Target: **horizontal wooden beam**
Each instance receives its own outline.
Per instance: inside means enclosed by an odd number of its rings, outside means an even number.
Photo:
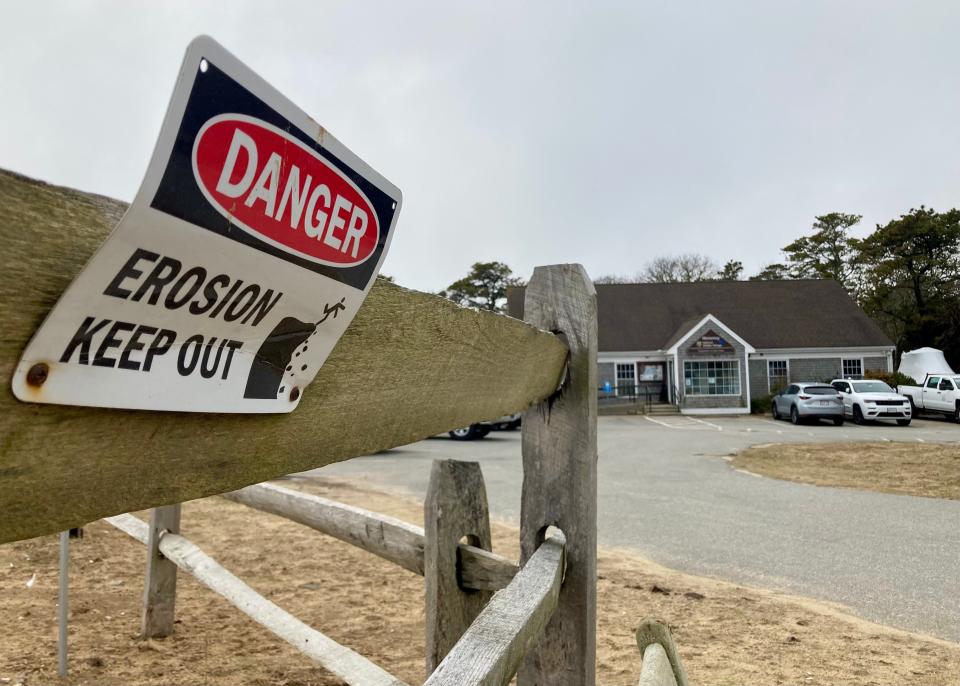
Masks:
[[[195,577],[202,583],[223,597],[251,618],[352,686],[406,686],[403,682],[360,655],[309,626],[259,594],[224,568],[190,541],[178,534],[164,533],[160,539],[159,548],[164,557]],[[105,519],[111,524],[144,543],[147,539],[148,525],[132,515],[126,514]]]
[[[538,640],[556,608],[563,579],[565,538],[557,532],[542,544],[506,588],[496,594],[466,632],[427,680],[423,686],[501,686],[509,683],[527,652]]]
[[[21,403],[10,392],[11,376],[25,346],[54,304],[122,215],[126,205],[116,200],[50,185],[0,170],[0,245],[4,246],[0,275],[0,377],[3,381],[0,393],[0,543],[60,531],[105,516],[217,494],[292,473],[405,444],[464,425],[517,412],[553,394],[561,381],[568,349],[557,337],[505,316],[462,308],[434,295],[418,293],[378,280],[345,334],[304,394],[297,411],[282,415],[240,415],[131,411]],[[143,383],[136,372],[131,372],[131,384]]]
[[[223,494],[223,497],[258,510],[281,516],[356,546],[420,575],[424,575],[424,532],[423,528],[380,514],[313,495],[296,491],[271,484],[261,484]],[[473,546],[459,544],[460,582],[464,588],[476,590],[498,590],[508,585],[517,572],[517,565],[500,556]]]

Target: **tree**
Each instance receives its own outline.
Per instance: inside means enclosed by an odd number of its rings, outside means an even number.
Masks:
[[[777,280],[785,280],[791,278],[788,268],[784,264],[778,263],[772,263],[763,268],[759,273],[749,278],[752,281]]]
[[[639,281],[654,283],[669,283],[703,281],[713,279],[719,271],[718,266],[707,256],[691,253],[676,256],[658,257],[649,262],[638,276]]]
[[[461,305],[494,311],[502,311],[506,302],[506,291],[508,287],[523,285],[523,281],[513,276],[510,268],[504,262],[475,262],[467,276],[456,281],[438,294]]]
[[[862,215],[834,212],[825,215],[817,216],[813,225],[814,234],[799,238],[783,249],[786,259],[786,266],[791,278],[833,279],[843,284],[852,295],[858,296],[861,286],[861,266],[857,259],[857,241],[849,236],[849,230],[860,222]]]
[[[960,210],[954,209],[941,213],[921,206],[875,230],[873,234],[855,243],[858,262],[864,270],[863,306],[867,313],[874,317],[895,341],[901,351],[923,346],[941,347],[951,364],[960,364]]]
[[[744,269],[742,262],[735,260],[729,260],[717,274],[717,278],[720,280],[731,281],[740,280]]]
[[[619,284],[634,283],[634,279],[625,276],[614,274],[605,274],[593,279],[593,284]]]

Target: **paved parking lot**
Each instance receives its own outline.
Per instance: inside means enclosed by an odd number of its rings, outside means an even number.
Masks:
[[[841,603],[866,618],[960,642],[960,502],[811,486],[757,477],[731,469],[723,457],[751,445],[774,442],[879,441],[960,442],[960,426],[938,419],[916,420],[909,428],[888,424],[834,426],[829,424],[795,426],[763,417],[601,417],[599,421],[599,538],[602,545],[628,547],[671,568]],[[463,443],[437,438],[317,470],[324,475],[358,478],[423,496],[433,458],[476,460],[482,464],[493,516],[518,521],[521,473],[519,432],[496,432],[483,441]]]

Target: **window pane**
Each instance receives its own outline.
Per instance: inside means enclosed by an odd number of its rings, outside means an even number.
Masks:
[[[781,390],[788,384],[788,364],[786,360],[768,360],[768,391],[775,392]]]
[[[633,393],[635,385],[635,364],[631,363],[616,363],[616,379],[618,392],[625,393]]]
[[[863,372],[861,359],[842,359],[842,375],[846,377],[851,376],[862,376]]]

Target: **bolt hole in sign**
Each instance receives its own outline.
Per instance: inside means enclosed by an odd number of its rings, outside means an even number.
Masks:
[[[386,255],[401,203],[401,192],[212,39],[200,36],[189,45],[145,180],[123,218],[54,307],[25,350],[12,380],[13,393],[22,401],[120,408],[212,412],[280,413],[293,410],[362,303]]]

